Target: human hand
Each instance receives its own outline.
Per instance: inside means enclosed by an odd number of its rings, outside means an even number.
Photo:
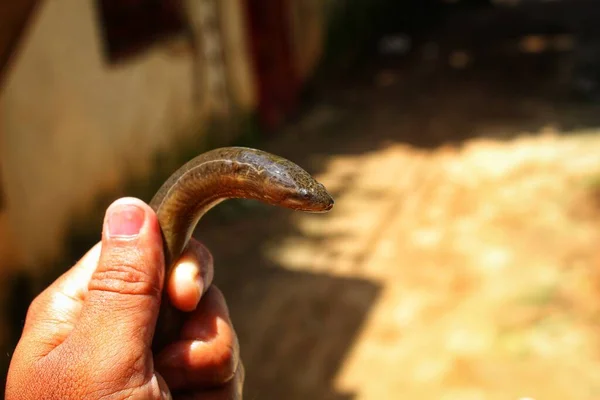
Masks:
[[[113,203],[107,210],[101,242],[92,248],[80,261],[45,290],[30,305],[21,338],[13,355],[7,379],[6,399],[171,399],[197,399],[206,400],[241,399],[244,376],[237,339],[229,317],[225,301],[219,290],[211,285],[213,273],[212,256],[204,246],[193,240],[176,265],[166,288],[172,303],[182,311],[192,311],[182,330],[180,340],[170,344],[158,355],[152,354],[151,346],[163,288],[164,266],[163,246],[156,214],[148,205],[137,199],[123,198]]]

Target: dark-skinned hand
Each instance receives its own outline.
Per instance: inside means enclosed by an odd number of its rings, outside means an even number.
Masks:
[[[158,222],[154,211],[142,201],[134,198],[123,198],[113,203],[107,210],[101,242],[96,245],[73,267],[61,276],[35,299],[30,306],[22,335],[13,355],[7,379],[6,400],[47,399],[193,399],[210,400],[241,399],[244,376],[237,340],[223,295],[212,283],[213,263],[211,253],[198,241],[192,240],[186,251],[178,261],[167,285],[163,288],[164,265],[163,248]],[[163,289],[167,291],[171,301],[178,309],[191,312],[178,341],[170,344],[159,354],[152,354],[151,347]]]

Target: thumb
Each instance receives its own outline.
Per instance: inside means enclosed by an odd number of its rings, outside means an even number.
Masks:
[[[90,342],[107,349],[114,354],[123,354],[123,352],[139,352],[150,348],[160,304],[164,273],[163,245],[156,214],[146,203],[134,198],[122,198],[110,205],[105,215],[102,238],[102,247],[97,268],[92,275],[88,287],[88,296],[84,303],[77,330]]]

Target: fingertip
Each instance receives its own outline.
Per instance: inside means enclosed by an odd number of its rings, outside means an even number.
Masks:
[[[162,237],[155,212],[146,203],[136,198],[126,197],[114,201],[106,210],[102,239],[102,244],[98,247],[99,255],[97,265],[90,278],[87,288],[87,295],[81,311],[81,321],[76,330],[82,341],[89,341],[89,337],[96,337],[99,342],[110,342],[114,337],[122,336],[128,338],[119,344],[124,347],[139,346],[144,349],[152,340],[156,318],[158,314],[164,275],[164,258]],[[102,329],[100,321],[111,320],[111,329]]]
[[[196,240],[192,239],[189,244],[186,250],[175,264],[172,272],[167,284],[167,291],[172,304],[179,309],[186,312],[195,310],[202,297],[211,284],[213,276],[213,259],[211,254],[206,247]]]
[[[133,197],[122,197],[110,204],[105,214],[103,235],[106,240],[114,239],[119,240],[136,239],[139,235],[148,236],[150,239],[162,241],[161,236],[159,223],[155,212],[150,206],[140,199]]]
[[[185,340],[170,344],[161,354],[156,362],[156,366],[171,389],[177,390],[187,386],[210,386],[221,385],[233,379],[240,363],[239,348],[237,337],[220,334],[219,336],[208,342],[200,340]]]
[[[151,207],[139,199],[131,197],[123,197],[113,202],[107,209],[105,216],[102,241],[98,263],[90,284],[90,292],[98,283],[100,290],[120,292],[126,294],[131,290],[136,293],[140,289],[158,299],[163,286],[164,268],[164,258],[162,237],[156,214]]]
[[[138,198],[129,196],[125,196],[117,199],[112,202],[107,209],[109,209],[114,206],[116,205],[125,204],[129,204],[138,206],[147,210],[153,212],[153,210],[147,203],[142,200]]]
[[[182,257],[175,266],[167,286],[168,295],[173,305],[182,311],[187,312],[193,311],[199,303],[204,290],[204,283],[201,277],[199,265],[193,260],[186,257]]]
[[[209,249],[203,244],[199,240],[191,239],[189,244],[189,248],[194,252],[201,266],[202,277],[205,283],[205,292],[213,281],[214,273],[214,261],[213,256]]]

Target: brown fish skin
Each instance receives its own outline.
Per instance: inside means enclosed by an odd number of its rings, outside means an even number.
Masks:
[[[287,159],[259,150],[242,147],[224,147],[201,154],[178,169],[161,187],[149,204],[156,212],[163,236],[165,257],[165,283],[171,273],[175,262],[180,256],[187,245],[200,218],[213,207],[225,200],[233,198],[240,198],[257,200],[267,204],[307,212],[327,212],[333,207],[334,201],[323,185],[318,182],[306,171]],[[153,349],[156,353],[169,343],[177,339],[186,314],[174,308],[170,303],[167,295],[163,294],[153,345]]]

